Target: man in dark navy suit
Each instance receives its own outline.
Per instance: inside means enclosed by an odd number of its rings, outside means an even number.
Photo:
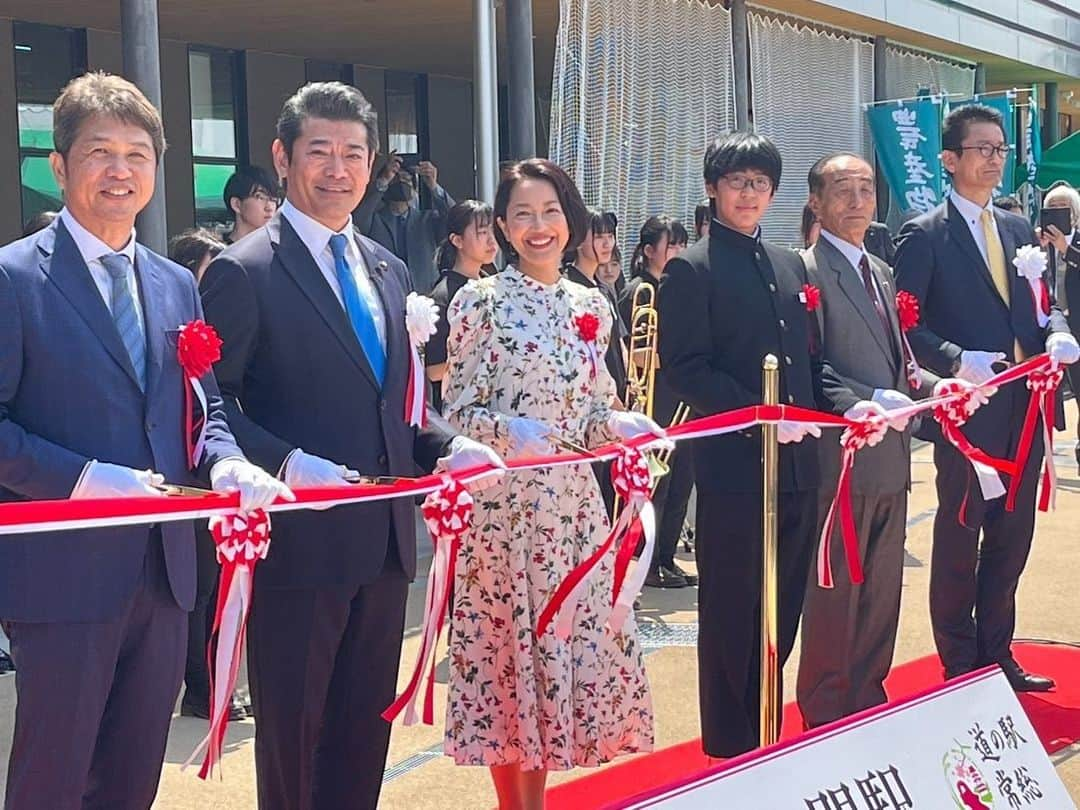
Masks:
[[[183,390],[186,383],[176,355],[177,328],[202,316],[192,274],[136,243],[134,221],[153,193],[156,169],[165,147],[160,114],[134,86],[122,78],[98,73],[76,78],[63,90],[54,107],[55,152],[49,157],[66,205],[49,228],[0,249],[0,500],[159,496],[161,483],[192,484],[209,479],[217,491],[241,490],[242,509],[259,508],[290,492],[282,483],[246,462],[227,427],[212,373],[202,380],[208,396],[206,446],[198,469],[187,469]],[[7,809],[148,808],[156,793],[169,725],[185,661],[187,620],[195,595],[195,544],[192,523],[188,521],[0,537],[0,613],[15,662],[18,700],[5,803]]]
[[[1032,228],[1022,217],[992,207],[992,197],[1009,151],[1000,114],[984,105],[956,108],[944,121],[941,158],[954,187],[946,203],[906,224],[900,234],[895,268],[898,287],[915,295],[920,302],[921,322],[907,334],[919,364],[944,377],[954,376],[976,385],[986,382],[999,368],[1045,351],[1057,363],[1074,363],[1080,351],[1059,308],[1052,305],[1047,325],[1040,327],[1029,285],[1012,264],[1020,246],[1039,244]],[[1015,626],[1015,592],[1031,547],[1038,476],[1044,450],[1039,427],[1027,466],[1023,471],[1014,511],[1005,509],[1005,497],[985,498],[968,461],[939,435],[935,445],[936,483],[939,503],[935,520],[930,595],[931,617],[938,651],[948,679],[987,664],[999,664],[1017,691],[1046,691],[1054,686],[1050,679],[1024,672],[1009,651]],[[1029,396],[1023,380],[1003,387],[962,428],[972,444],[997,458],[1015,458]]]
[[[287,179],[287,201],[269,223],[226,250],[209,267],[200,284],[207,316],[226,340],[217,372],[229,418],[244,451],[293,486],[344,485],[354,474],[408,476],[440,466],[449,469],[502,462],[492,450],[454,433],[432,410],[426,429],[413,429],[404,418],[409,356],[404,310],[411,285],[403,262],[355,229],[350,215],[365,191],[378,142],[375,111],[357,89],[337,82],[308,84],[284,103],[273,151],[277,173]],[[310,808],[375,808],[391,731],[380,715],[394,698],[408,584],[417,571],[414,507],[406,498],[275,517],[272,552],[255,576],[248,659],[257,729],[255,748],[259,803],[263,810],[306,810]]]

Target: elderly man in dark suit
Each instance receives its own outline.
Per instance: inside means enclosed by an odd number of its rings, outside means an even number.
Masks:
[[[404,418],[409,355],[404,306],[411,287],[405,265],[388,251],[357,232],[350,215],[366,188],[377,141],[376,112],[357,89],[334,81],[306,85],[283,104],[273,148],[276,171],[287,180],[287,200],[270,223],[231,246],[211,264],[201,282],[207,317],[226,338],[218,373],[229,418],[244,451],[294,486],[345,485],[354,474],[407,476],[439,466],[452,469],[502,461],[489,448],[453,433],[433,411],[425,429],[415,430]],[[264,810],[377,806],[391,727],[379,715],[394,698],[408,584],[417,571],[414,509],[411,500],[399,498],[311,513],[292,513],[275,518],[273,550],[256,574],[250,628],[249,667],[257,729],[255,749],[259,805]]]
[[[1033,228],[1023,218],[992,207],[992,196],[1009,150],[1000,114],[986,106],[974,105],[954,109],[944,121],[942,161],[954,184],[947,202],[907,223],[901,231],[895,268],[898,287],[913,294],[920,301],[921,321],[907,336],[920,365],[944,376],[955,376],[977,385],[985,382],[1002,366],[1046,351],[1056,363],[1070,364],[1080,358],[1080,351],[1058,306],[1052,306],[1046,326],[1040,326],[1028,283],[1012,265],[1019,246],[1038,244]],[[987,664],[999,664],[1017,691],[1046,691],[1054,686],[1050,679],[1024,672],[1010,651],[1015,622],[1015,593],[1032,544],[1038,474],[1044,450],[1040,428],[1021,479],[1014,511],[1007,511],[1004,497],[987,499],[974,483],[969,461],[944,440],[935,444],[938,504],[934,527],[930,606],[936,645],[948,679]],[[1029,397],[1023,380],[1003,387],[966,424],[963,431],[972,444],[998,459],[1015,457]]]
[[[858,453],[851,476],[852,505],[865,581],[853,585],[845,570],[843,543],[835,537],[829,564],[834,572],[834,588],[818,587],[816,567],[811,567],[804,607],[797,695],[806,726],[818,726],[885,702],[884,679],[890,670],[899,618],[907,499],[910,482],[910,442],[906,418],[897,418],[881,442]],[[809,172],[810,205],[821,224],[821,234],[814,247],[803,255],[811,277],[821,292],[820,320],[823,356],[829,370],[823,381],[825,404],[836,413],[854,417],[867,414],[886,416],[889,410],[911,405],[891,271],[882,260],[870,255],[865,240],[877,200],[874,171],[866,159],[850,153],[835,153],[819,160]],[[819,493],[819,519],[822,525],[834,495],[841,466],[841,447],[835,435],[817,443],[823,484]]]
[[[183,387],[187,384],[177,358],[177,328],[202,316],[192,274],[135,242],[134,219],[153,194],[156,169],[165,147],[160,114],[132,84],[116,76],[88,74],[72,81],[55,102],[53,170],[64,193],[65,207],[50,227],[0,249],[0,500],[145,497],[160,494],[161,483],[192,484],[209,479],[217,491],[241,490],[241,508],[258,508],[289,492],[283,484],[245,461],[226,424],[212,373],[202,380],[208,395],[206,446],[199,468],[189,471],[185,439]],[[184,667],[188,615],[195,597],[195,537],[190,521],[5,537],[0,543],[0,612],[15,660],[18,700],[5,803],[6,809],[148,808],[156,793],[171,715]]]

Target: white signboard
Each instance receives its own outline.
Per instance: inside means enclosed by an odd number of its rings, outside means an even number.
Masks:
[[[995,667],[951,682],[931,692],[866,712],[761,752],[751,753],[718,767],[715,771],[616,805],[625,808],[768,810],[1060,810],[1076,807],[1049,760],[1031,724],[1003,674]]]

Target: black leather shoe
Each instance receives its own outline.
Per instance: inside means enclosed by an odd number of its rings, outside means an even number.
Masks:
[[[186,694],[181,703],[181,716],[205,719],[209,719],[209,701],[189,701]],[[228,720],[235,721],[246,719],[248,715],[242,703],[234,696],[231,703]]]
[[[13,661],[7,652],[0,650],[0,674],[15,671],[15,666]]]
[[[645,580],[646,587],[663,588],[680,588],[687,587],[688,583],[684,577],[665,567],[661,566],[650,570]]]
[[[668,573],[674,576],[679,576],[683,578],[688,586],[694,586],[698,585],[698,579],[697,575],[691,574],[682,569],[675,561],[669,566],[662,566]]]
[[[1056,685],[1053,679],[1043,676],[1027,673],[1014,661],[1006,661],[999,664],[1015,692],[1046,692],[1054,689]]]

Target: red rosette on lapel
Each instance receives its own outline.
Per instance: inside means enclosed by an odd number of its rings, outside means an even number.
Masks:
[[[213,364],[220,359],[222,342],[214,328],[201,320],[195,320],[180,327],[177,343],[178,360],[187,382],[185,386],[184,429],[188,467],[194,470],[200,462],[205,443],[206,429],[207,397],[200,381],[212,368]],[[201,411],[196,413],[196,401]]]
[[[815,285],[806,282],[802,286],[798,296],[808,315],[808,332],[809,336],[808,349],[810,354],[817,354],[821,349],[822,344],[821,335],[821,325],[818,314],[821,304],[821,296],[820,289]]]
[[[907,337],[907,332],[916,327],[920,319],[920,305],[916,296],[908,291],[902,290],[897,292],[895,300],[901,332],[901,336],[907,380],[913,391],[921,388],[922,378],[921,371]]]
[[[217,604],[207,652],[211,679],[209,732],[184,764],[185,769],[201,754],[206,752],[198,777],[205,779],[212,775],[214,766],[220,761],[232,696],[235,688],[251,602],[254,568],[259,561],[266,558],[270,542],[270,518],[264,511],[258,510],[245,516],[238,514],[226,517],[210,518],[209,527],[216,546],[217,560],[221,568],[219,578]]]

